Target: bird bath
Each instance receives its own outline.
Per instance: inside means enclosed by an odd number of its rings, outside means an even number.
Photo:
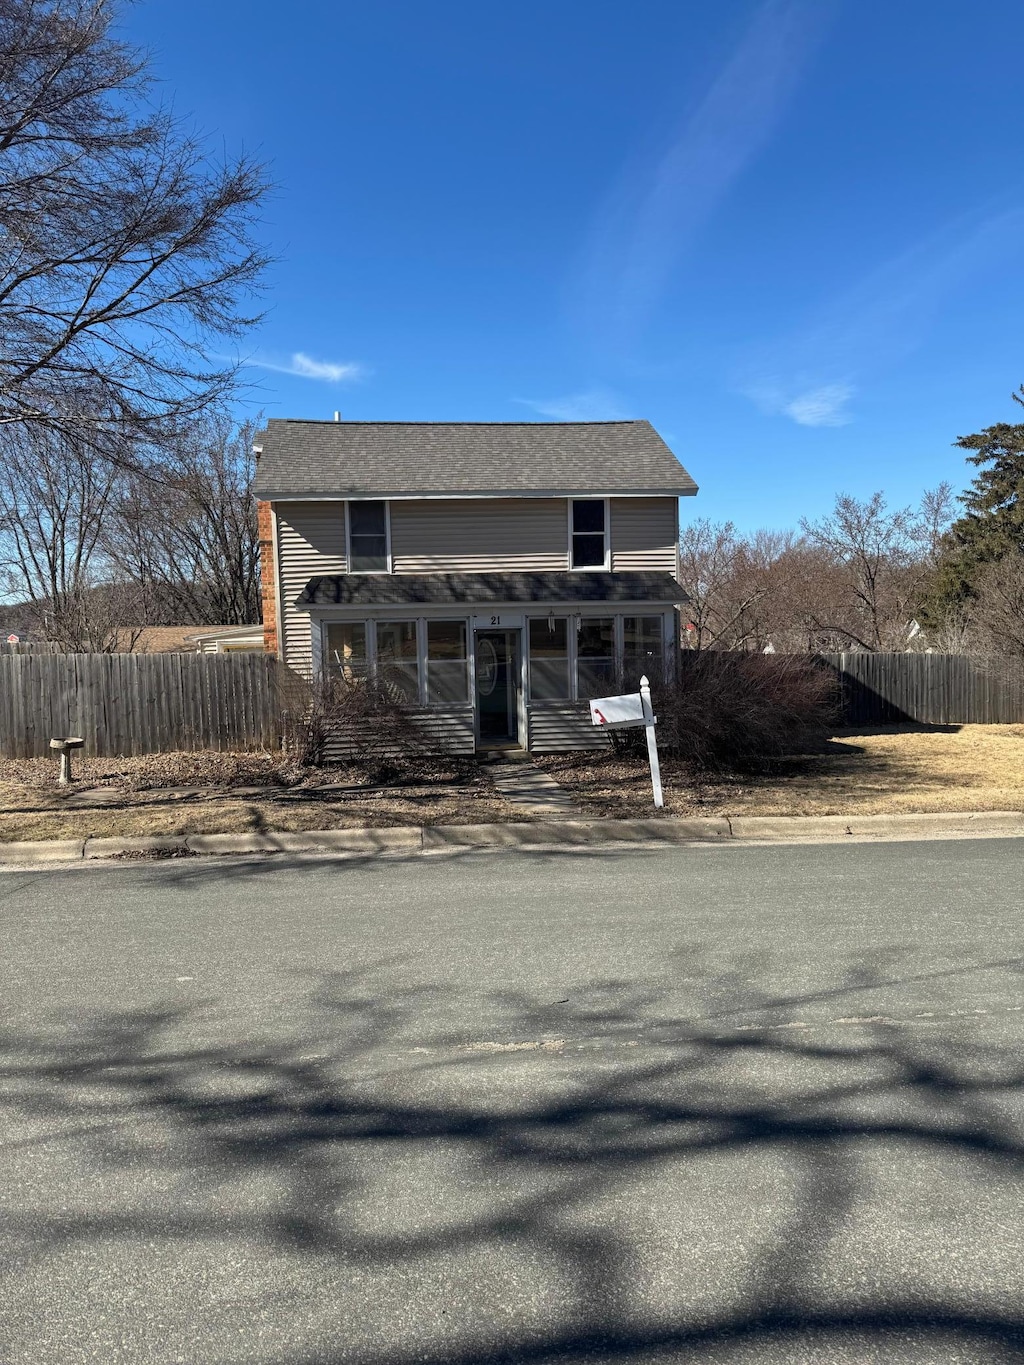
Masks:
[[[59,786],[69,786],[72,780],[71,771],[71,752],[84,746],[84,737],[59,737],[50,739],[50,749],[60,754],[60,763]]]

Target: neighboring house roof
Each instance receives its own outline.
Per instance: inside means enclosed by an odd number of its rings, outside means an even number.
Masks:
[[[185,638],[190,642],[198,643],[202,642],[227,641],[260,637],[262,639],[263,628],[260,623],[227,627],[212,627],[191,633]]]
[[[549,573],[485,573],[405,575],[330,575],[311,578],[294,605],[303,607],[327,605],[379,606],[386,605],[438,605],[508,603],[654,602],[680,604],[689,600],[684,590],[669,573],[553,572]]]
[[[556,423],[527,422],[507,423],[341,422],[271,419],[254,444],[258,454],[256,494],[265,500],[378,497],[522,496],[582,493],[692,495],[698,487],[648,421]]]
[[[191,633],[195,630],[195,625],[174,625],[157,627],[122,627],[115,631],[117,651],[141,653],[192,652],[192,647],[189,642]]]

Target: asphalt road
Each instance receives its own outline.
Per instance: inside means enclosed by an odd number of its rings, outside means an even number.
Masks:
[[[0,877],[0,937],[5,959],[0,1074],[0,1361],[68,1365],[83,1361],[386,1365],[606,1361],[935,1362],[1024,1360],[1024,928],[1021,921],[1024,841],[980,841],[496,855],[358,863],[205,860],[8,873]]]

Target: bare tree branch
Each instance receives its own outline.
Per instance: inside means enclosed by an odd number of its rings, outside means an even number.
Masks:
[[[145,58],[110,35],[116,12],[115,0],[0,0],[0,394],[0,425],[43,427],[83,440],[109,455],[108,433],[150,441],[175,435],[191,418],[228,394],[236,383],[236,366],[209,358],[209,342],[235,339],[258,318],[252,306],[266,259],[252,237],[267,185],[263,168],[246,156],[219,165],[167,109],[149,107]],[[131,450],[126,444],[114,453],[123,463]]]

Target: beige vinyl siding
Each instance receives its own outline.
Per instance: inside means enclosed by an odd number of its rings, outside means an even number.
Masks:
[[[284,663],[308,677],[312,669],[310,616],[307,611],[296,609],[293,604],[312,576],[347,572],[344,502],[276,503],[279,566],[280,578]]]
[[[475,753],[475,734],[473,708],[469,705],[457,706],[442,708],[409,708],[408,714],[423,735],[431,751],[465,755]],[[364,747],[360,742],[358,734],[342,735],[335,733],[327,739],[327,762],[340,762],[358,756]]]
[[[677,569],[678,501],[674,496],[630,499],[611,498],[612,572],[642,571],[675,573]]]
[[[397,501],[391,502],[391,543],[395,573],[469,572],[559,572],[567,569],[567,505],[565,499],[523,499],[453,499]]]
[[[609,742],[607,734],[593,725],[588,704],[584,702],[533,702],[528,706],[529,750],[538,753],[605,748]]]

